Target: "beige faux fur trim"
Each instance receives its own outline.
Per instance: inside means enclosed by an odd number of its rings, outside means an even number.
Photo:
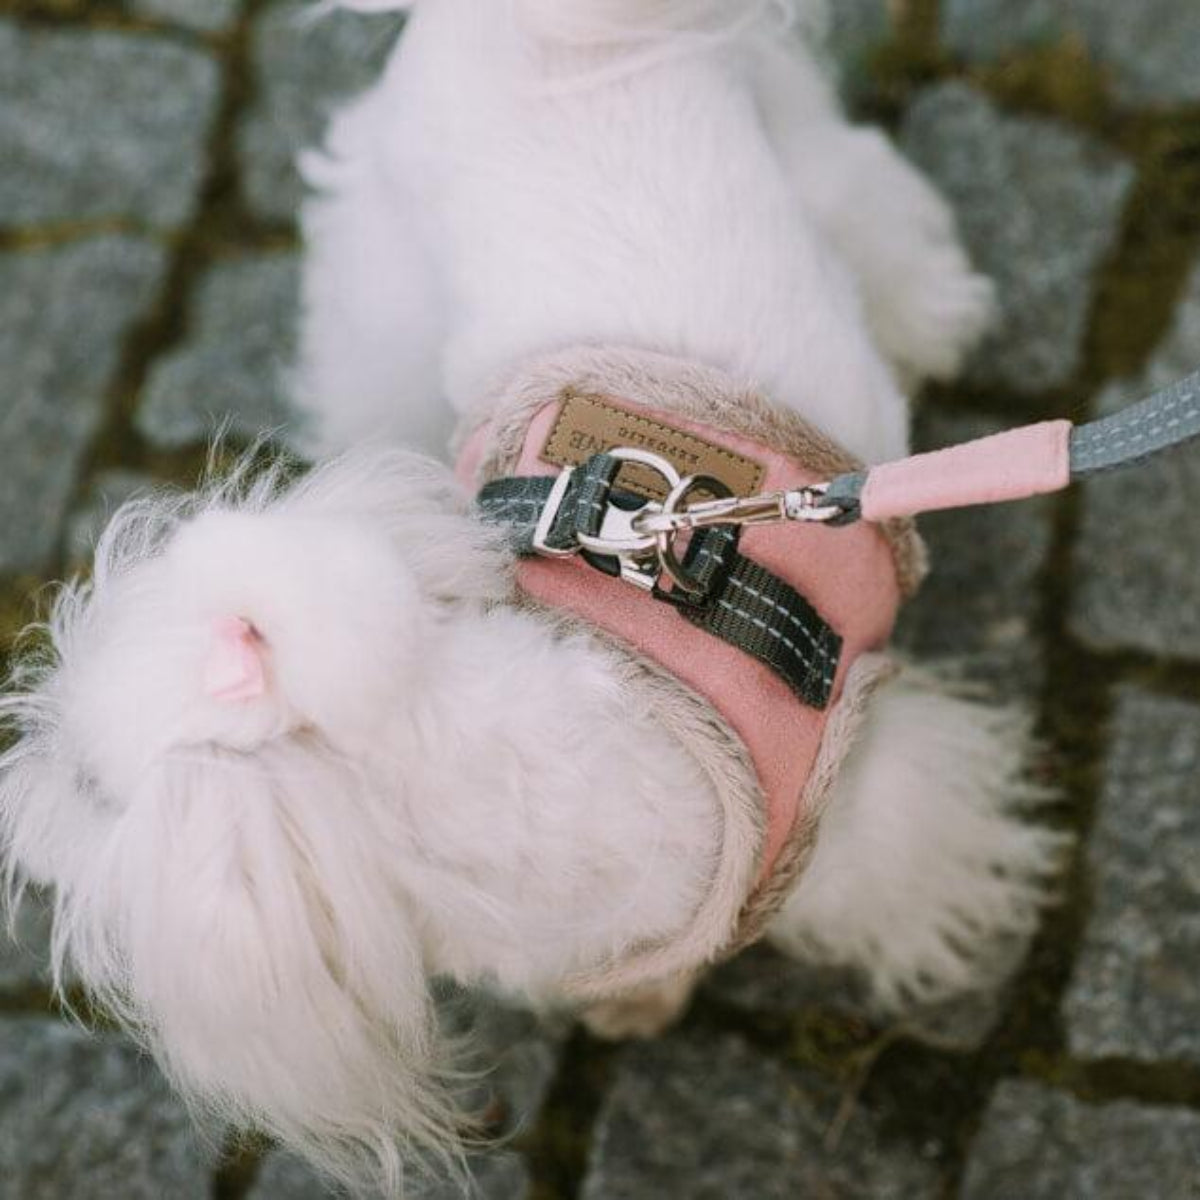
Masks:
[[[770,880],[754,891],[763,853],[765,805],[755,767],[742,741],[710,704],[659,666],[572,615],[532,605],[563,632],[590,637],[614,658],[630,691],[640,695],[662,725],[677,738],[709,778],[718,800],[724,832],[709,894],[687,929],[666,944],[644,946],[567,982],[567,997],[581,1004],[629,994],[657,982],[694,971],[755,941],[797,882],[814,849],[818,825],[837,774],[861,726],[871,694],[895,669],[884,655],[864,655],[849,671],[840,701],[829,716],[821,747],[799,807],[803,815],[792,832]],[[632,350],[577,348],[531,361],[489,398],[476,420],[459,431],[460,446],[483,425],[489,430],[477,484],[510,475],[517,465],[532,417],[548,404],[576,395],[623,399],[729,429],[790,456],[816,474],[830,477],[860,468],[861,464],[796,415],[770,407],[755,387],[738,383],[718,370],[656,354]],[[904,595],[914,592],[928,568],[924,547],[911,521],[895,521],[884,527]]]
[[[780,909],[798,882],[815,848],[819,825],[831,798],[833,786],[849,753],[862,730],[869,704],[877,689],[895,676],[899,670],[898,664],[886,654],[865,654],[855,662],[848,673],[840,700],[828,718],[818,755],[804,790],[799,808],[800,816],[770,877],[751,895],[740,916],[736,937],[726,951],[731,955],[758,940],[769,921]]]

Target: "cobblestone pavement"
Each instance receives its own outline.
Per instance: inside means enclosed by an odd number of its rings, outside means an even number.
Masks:
[[[1081,836],[1059,908],[1008,988],[884,1029],[871,1024],[849,979],[804,970],[756,949],[711,978],[682,1027],[653,1045],[613,1049],[469,997],[446,1001],[447,1020],[476,1025],[499,1068],[487,1085],[496,1129],[514,1137],[476,1165],[485,1200],[704,1198],[1200,1198],[1200,457],[1181,455],[1048,501],[927,521],[937,568],[900,634],[910,649],[961,660],[967,673],[1035,706],[1048,748],[1044,772],[1064,786],[1063,820]],[[29,616],[37,587],[81,565],[106,511],[150,482],[194,480],[214,421],[227,416],[241,438],[287,420],[283,389],[297,276],[295,150],[318,137],[332,104],[372,77],[399,27],[380,14],[298,23],[299,0],[0,0],[0,650]],[[919,440],[931,446],[1029,419],[1102,413],[1200,363],[1200,8],[1194,0],[903,0],[839,0],[835,45],[850,102],[883,124],[952,197],[975,255],[1000,283],[1003,319],[961,385],[929,395],[918,417]],[[18,943],[0,942],[0,1200],[196,1197],[307,1200],[325,1193],[300,1164],[265,1146],[227,1150],[201,1143],[151,1067],[114,1034],[89,1037],[64,1022],[47,995],[45,913],[34,897],[17,916]],[[418,1194],[436,1200],[461,1190],[430,1179]]]

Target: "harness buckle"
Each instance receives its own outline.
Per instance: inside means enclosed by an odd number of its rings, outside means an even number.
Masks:
[[[665,486],[666,501],[620,502],[627,494],[609,492],[605,499],[594,501],[600,520],[591,522],[592,533],[576,527],[568,546],[556,547],[549,543],[575,480],[576,468],[566,468],[558,476],[538,520],[533,539],[533,551],[547,558],[569,558],[578,553],[613,564],[611,572],[643,591],[692,606],[703,602],[709,588],[683,564],[675,546],[680,535],[725,526],[741,526],[789,522],[830,522],[844,517],[844,506],[825,502],[829,484],[820,484],[748,497],[735,497],[721,481],[707,476],[682,476],[668,459],[648,451],[622,446],[605,452],[606,457],[620,464],[634,464],[655,473]],[[659,586],[665,575],[675,585],[669,593]],[[713,497],[689,504],[690,498],[699,491]]]

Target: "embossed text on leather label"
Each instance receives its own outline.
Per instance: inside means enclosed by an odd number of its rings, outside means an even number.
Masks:
[[[624,446],[648,451],[669,460],[683,476],[700,475],[715,477],[736,495],[752,495],[760,490],[765,469],[753,460],[651,417],[628,411],[598,397],[569,393],[540,456],[546,462],[561,466],[577,466],[596,454]],[[657,500],[666,499],[662,481],[653,471],[632,463],[621,472],[621,485]]]

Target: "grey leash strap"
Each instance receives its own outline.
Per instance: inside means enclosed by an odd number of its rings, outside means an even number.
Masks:
[[[1200,371],[1168,386],[1146,399],[1113,415],[1077,428],[1071,434],[1070,458],[1072,478],[1077,479],[1138,463],[1161,452],[1187,443],[1200,437]]]
[[[681,563],[698,590],[690,595],[677,588],[668,591],[656,582],[648,590],[655,599],[671,604],[684,619],[767,666],[806,704],[823,711],[830,703],[842,649],[842,639],[795,589],[738,551],[739,530],[727,524],[695,534]],[[645,498],[614,487],[622,464],[608,454],[599,454],[572,472],[564,492],[557,496],[557,510],[538,547],[538,530],[560,484],[555,477],[512,477],[486,484],[476,502],[485,521],[507,526],[513,548],[522,556],[577,554],[594,569],[614,577],[622,575],[619,558],[580,547],[580,537],[597,539],[609,509],[637,510],[646,504]]]

